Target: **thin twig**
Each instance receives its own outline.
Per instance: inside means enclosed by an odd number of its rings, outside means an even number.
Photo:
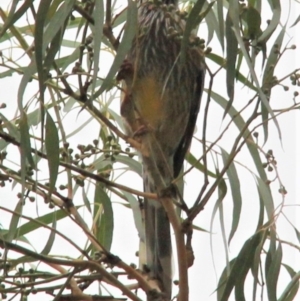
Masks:
[[[130,298],[134,301],[142,301],[134,294],[114,276],[110,273],[98,263],[94,261],[72,260],[64,260],[46,256],[39,253],[34,252],[18,245],[5,240],[0,236],[0,247],[9,249],[17,252],[22,254],[30,256],[48,264],[56,264],[62,266],[68,266],[76,268],[80,268],[87,269],[96,270],[102,274],[109,282],[109,284],[113,285],[121,290],[123,294]]]
[[[119,188],[117,189],[123,190],[136,195],[139,196],[156,200],[157,199],[157,195],[153,193],[147,193],[143,192],[133,189],[129,188],[126,186],[107,180],[106,178],[83,169],[65,162],[60,161],[59,164],[64,167],[80,174],[83,176],[90,178],[94,180],[102,183],[110,187]],[[18,142],[15,138],[4,132],[0,132],[0,137],[6,141],[16,146],[20,147],[20,142]],[[42,152],[32,148],[31,151],[32,152],[42,158],[47,159],[48,159],[47,155]],[[63,197],[63,201],[67,201],[67,199]]]
[[[247,141],[246,139],[243,140],[239,146],[239,143],[241,139],[242,139],[245,132],[248,128],[252,121],[256,119],[258,115],[257,112],[258,107],[260,102],[258,101],[256,105],[256,107],[253,113],[247,121],[237,137],[230,153],[229,156],[227,163],[220,172],[217,178],[208,191],[201,202],[197,205],[192,208],[190,213],[187,219],[188,221],[192,221],[198,214],[201,210],[202,211],[213,193],[218,186],[224,175],[228,169],[230,165],[234,159],[236,155]]]

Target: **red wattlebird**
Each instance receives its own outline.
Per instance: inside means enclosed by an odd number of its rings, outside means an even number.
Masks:
[[[121,106],[121,113],[124,118],[126,127],[129,134],[138,139],[141,144],[141,156],[143,168],[144,191],[161,194],[161,191],[169,187],[173,179],[178,176],[182,167],[185,155],[190,145],[196,122],[203,86],[205,71],[203,54],[198,44],[193,42],[196,38],[192,36],[186,49],[184,64],[180,61],[181,47],[181,41],[180,37],[185,31],[185,22],[178,12],[178,4],[176,0],[167,0],[163,1],[141,1],[138,11],[138,27],[137,34],[133,41],[131,49],[118,75],[118,79],[124,79],[124,95]],[[145,226],[147,265],[151,278],[157,279],[160,288],[167,301],[171,299],[172,278],[171,261],[172,252],[170,230],[170,225],[167,214],[162,204],[164,200],[160,198],[159,200],[146,199],[144,203],[145,215]],[[171,189],[174,199],[178,197],[178,191]]]

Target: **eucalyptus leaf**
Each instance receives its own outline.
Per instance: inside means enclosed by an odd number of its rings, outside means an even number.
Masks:
[[[99,210],[100,210],[100,215],[96,222],[95,235],[99,241],[105,248],[108,252],[110,250],[112,242],[114,225],[113,216],[112,204],[110,199],[100,184],[96,185],[94,200],[94,217],[96,217]]]
[[[59,138],[57,129],[55,124],[50,114],[48,113],[47,112],[46,127],[46,132],[45,143],[48,161],[49,175],[50,177],[49,182],[49,186],[48,197],[50,197],[55,188],[55,186],[57,178],[59,166],[59,157],[60,153],[59,146]]]
[[[231,189],[233,204],[232,220],[231,231],[228,240],[228,244],[230,244],[230,242],[238,227],[239,222],[241,213],[242,205],[242,200],[240,183],[238,175],[235,166],[234,162],[232,162],[229,166],[226,172],[226,173],[228,177]],[[223,161],[225,167],[228,163],[229,159],[229,155],[225,150],[221,148]]]

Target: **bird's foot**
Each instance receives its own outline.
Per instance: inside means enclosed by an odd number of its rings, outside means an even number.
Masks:
[[[132,77],[133,75],[134,69],[132,63],[131,63],[126,59],[125,59],[122,64],[116,78],[118,81],[123,80],[124,80],[129,77]]]
[[[172,199],[176,198],[176,188],[174,184],[170,184],[170,185],[166,187],[159,192],[159,197],[162,198],[172,198]]]
[[[147,296],[147,301],[166,301],[168,300],[163,293],[160,292],[155,289],[151,289],[153,290],[148,291]]]
[[[149,132],[149,130],[148,126],[147,126],[143,124],[141,124],[136,130],[133,134],[133,138],[139,138]]]

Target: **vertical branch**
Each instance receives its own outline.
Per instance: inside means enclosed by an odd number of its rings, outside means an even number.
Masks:
[[[177,260],[179,276],[179,294],[177,300],[180,301],[184,301],[189,300],[189,291],[188,276],[187,269],[188,271],[187,258],[184,237],[184,233],[182,230],[182,226],[177,214],[171,198],[163,198],[162,202],[161,202],[163,206],[166,211],[171,224],[174,231],[176,244],[177,254]]]

